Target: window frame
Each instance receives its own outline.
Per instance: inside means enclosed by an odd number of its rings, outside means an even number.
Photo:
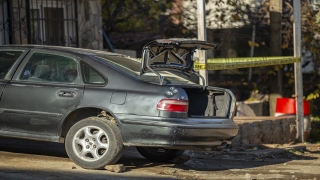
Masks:
[[[83,82],[81,81],[80,67],[79,59],[78,57],[68,53],[58,51],[48,50],[36,49],[32,49],[29,54],[25,57],[23,61],[20,65],[13,78],[14,81],[23,82],[29,84],[52,84],[71,85],[83,85]],[[30,59],[35,53],[41,53],[55,55],[59,56],[63,56],[67,58],[69,58],[73,60],[77,63],[77,70],[78,75],[74,82],[72,83],[67,83],[55,81],[35,81],[21,80],[20,77],[22,72],[29,61]]]
[[[108,78],[106,77],[99,71],[95,68],[91,66],[87,63],[82,60],[80,62],[80,68],[82,81],[85,85],[96,86],[106,86],[108,83]],[[96,84],[98,83],[86,83],[85,80],[83,69],[84,65],[85,65],[91,68],[98,73],[98,75],[102,77],[103,78],[105,82],[102,84],[103,83]]]
[[[22,53],[19,58],[17,58],[15,62],[12,65],[3,79],[0,79],[0,81],[4,81],[11,80],[13,77],[17,69],[25,57],[29,52],[29,50],[28,49],[20,48],[22,49],[18,48],[16,49],[10,48],[11,49],[4,48],[0,48],[0,51],[22,51]]]

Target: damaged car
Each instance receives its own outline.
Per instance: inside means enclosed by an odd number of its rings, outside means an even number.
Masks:
[[[14,45],[0,46],[0,136],[64,143],[66,151],[71,160],[81,167],[89,169],[100,169],[109,164],[113,164],[120,160],[124,146],[135,146],[142,156],[153,161],[164,162],[180,155],[187,149],[206,149],[230,143],[231,139],[238,133],[238,125],[233,122],[236,106],[234,95],[227,89],[202,85],[192,82],[189,76],[196,76],[203,79],[194,69],[194,53],[198,50],[206,50],[215,48],[217,44],[204,41],[185,39],[160,39],[148,43],[143,49],[143,56],[140,60],[116,53],[76,48],[49,46],[27,45]]]

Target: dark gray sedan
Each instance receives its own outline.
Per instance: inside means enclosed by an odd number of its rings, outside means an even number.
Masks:
[[[119,54],[77,48],[25,45],[0,46],[0,135],[4,136],[65,143],[66,152],[72,160],[81,167],[91,169],[99,169],[108,164],[116,163],[122,155],[123,146],[136,146],[139,152],[149,160],[164,162],[181,155],[184,149],[198,149],[211,148],[228,142],[238,133],[238,126],[233,121],[235,109],[235,97],[228,89],[200,85],[192,82],[188,77],[193,74],[200,77],[198,73],[193,70],[193,53],[199,49],[203,50],[215,48],[216,44],[202,41],[179,39],[155,40],[144,47],[142,61]]]

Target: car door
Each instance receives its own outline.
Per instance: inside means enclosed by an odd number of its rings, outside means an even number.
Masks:
[[[4,88],[11,78],[14,71],[15,69],[16,71],[16,67],[27,52],[27,50],[19,49],[16,50],[7,48],[9,49],[0,49],[0,99],[1,97],[3,88]]]
[[[0,108],[4,109],[0,116],[0,117],[3,122],[2,134],[7,134],[22,133],[26,135],[30,134],[37,135],[57,136],[59,123],[68,112],[76,108],[79,104],[83,96],[84,86],[80,77],[79,70],[79,59],[71,54],[44,50],[32,50],[21,64],[11,80],[6,86],[3,92],[2,98],[0,102]]]

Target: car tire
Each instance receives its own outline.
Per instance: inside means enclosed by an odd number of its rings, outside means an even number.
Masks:
[[[89,117],[78,122],[73,125],[68,132],[66,137],[65,144],[66,151],[70,159],[75,163],[81,167],[87,169],[103,169],[107,165],[116,163],[120,158],[122,154],[123,146],[122,140],[121,136],[120,131],[117,125],[103,118],[93,117]]]
[[[151,161],[160,162],[167,162],[174,158],[181,156],[184,152],[184,150],[168,149],[161,148],[145,147],[136,147],[139,153],[147,159]]]

